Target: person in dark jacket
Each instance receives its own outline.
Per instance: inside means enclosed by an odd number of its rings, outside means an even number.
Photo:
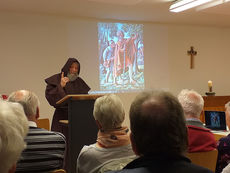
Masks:
[[[110,173],[114,172],[121,173],[158,173],[156,172],[165,173],[211,173],[212,171],[194,164],[187,158],[185,156],[188,144],[187,137],[187,130],[183,110],[177,98],[168,92],[162,91],[151,91],[140,93],[131,104],[129,115],[131,131],[130,137],[133,150],[139,157],[128,164],[122,170],[116,171],[111,171]]]
[[[66,63],[61,70],[61,73],[56,74],[44,80],[47,84],[46,88],[45,93],[46,98],[50,105],[56,108],[53,117],[51,128],[52,131],[56,131],[64,133],[61,126],[59,122],[59,120],[68,120],[68,110],[67,105],[57,105],[56,102],[63,98],[65,96],[71,94],[87,94],[90,89],[90,88],[86,83],[80,76],[79,78],[80,70],[80,64],[78,60],[74,58],[69,58]]]

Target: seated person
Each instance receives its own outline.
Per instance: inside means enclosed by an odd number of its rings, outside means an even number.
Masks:
[[[219,140],[217,148],[218,150],[218,155],[216,169],[216,173],[220,173],[224,167],[225,168],[230,162],[230,133],[228,136],[224,137]],[[226,123],[229,129],[230,129],[230,103],[229,101],[226,105],[225,103],[226,112],[225,110],[226,119]],[[229,168],[226,168],[225,171],[228,170],[230,172],[230,166],[228,166]]]
[[[63,168],[63,164],[65,149],[65,137],[61,133],[48,131],[37,127],[36,121],[39,117],[39,101],[37,96],[33,92],[25,90],[21,90],[14,92],[9,96],[8,101],[12,102],[16,102],[20,103],[23,107],[27,118],[29,122],[29,131],[27,137],[24,139],[27,143],[27,147],[22,153],[21,157],[17,164],[16,173],[28,173],[49,172],[53,170]]]
[[[139,94],[131,104],[129,116],[130,120],[131,133],[130,136],[132,147],[135,153],[140,156],[140,157],[127,164],[122,170],[116,171],[111,171],[109,172],[126,173],[212,173],[212,171],[202,167],[192,164],[190,160],[183,155],[186,153],[188,143],[187,138],[187,130],[183,110],[176,97],[167,92],[161,91],[155,91],[151,92],[144,92]]]
[[[28,122],[24,113],[22,106],[19,104],[11,103],[4,101],[0,101],[0,172],[3,173],[14,173],[16,169],[16,164],[21,154],[21,153],[26,146],[24,139],[27,134],[28,130]]]
[[[229,164],[224,168],[223,169],[221,173],[230,173],[230,164]]]
[[[206,128],[200,120],[200,115],[203,109],[204,103],[202,96],[195,91],[193,90],[184,89],[178,94],[178,99],[181,104],[185,114],[186,122],[188,129],[188,139],[189,143],[188,148],[188,152],[195,152],[210,151],[214,149],[216,149],[217,145],[214,135],[210,130]]]
[[[122,124],[125,118],[125,114],[123,106],[121,101],[119,97],[113,94],[109,95],[106,95],[97,99],[95,103],[94,108],[93,114],[99,129],[96,143],[88,146],[84,146],[80,152],[77,161],[77,173],[95,173],[99,171],[103,164],[110,160],[128,157],[135,157],[135,155],[130,144],[130,141],[128,133],[129,129],[126,127],[122,127]]]

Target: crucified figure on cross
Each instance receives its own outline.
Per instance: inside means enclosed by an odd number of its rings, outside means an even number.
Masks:
[[[194,56],[197,55],[197,51],[194,51],[193,47],[192,45],[189,51],[187,51],[188,55],[190,55],[190,68],[193,69],[194,67]]]

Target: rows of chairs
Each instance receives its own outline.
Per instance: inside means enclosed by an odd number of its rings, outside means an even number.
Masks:
[[[36,121],[37,125],[39,128],[43,128],[47,130],[50,130],[50,123],[48,118],[42,118],[44,119],[39,119]]]
[[[215,171],[217,159],[218,151],[217,149],[214,150],[205,152],[201,152],[187,153],[186,155],[192,162],[193,163],[209,169],[213,171],[214,173]]]

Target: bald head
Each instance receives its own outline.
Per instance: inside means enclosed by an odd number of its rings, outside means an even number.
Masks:
[[[130,125],[132,134],[132,138],[137,151],[137,154],[142,155],[146,155],[150,153],[159,153],[180,154],[186,151],[187,145],[187,131],[184,117],[183,110],[180,104],[177,99],[171,94],[167,92],[161,91],[154,91],[150,92],[144,92],[138,95],[135,99],[131,105],[130,110]]]
[[[154,111],[154,115],[157,116],[162,113],[163,113],[163,112],[165,109],[165,105],[160,102],[162,101],[158,100],[156,100],[158,99],[153,97],[151,98],[150,98],[144,101],[141,107],[143,115],[149,115],[153,113]]]
[[[8,96],[8,101],[12,102],[16,102],[20,103],[23,107],[25,113],[28,119],[31,120],[37,119],[39,116],[39,107],[40,103],[38,98],[36,94],[30,91],[26,90],[19,90],[10,94],[9,98]]]
[[[14,95],[14,98],[15,102],[18,101],[23,100],[23,98],[27,97],[29,93],[29,91],[25,90],[20,90],[16,91],[12,93],[9,98],[13,98],[11,96]]]

